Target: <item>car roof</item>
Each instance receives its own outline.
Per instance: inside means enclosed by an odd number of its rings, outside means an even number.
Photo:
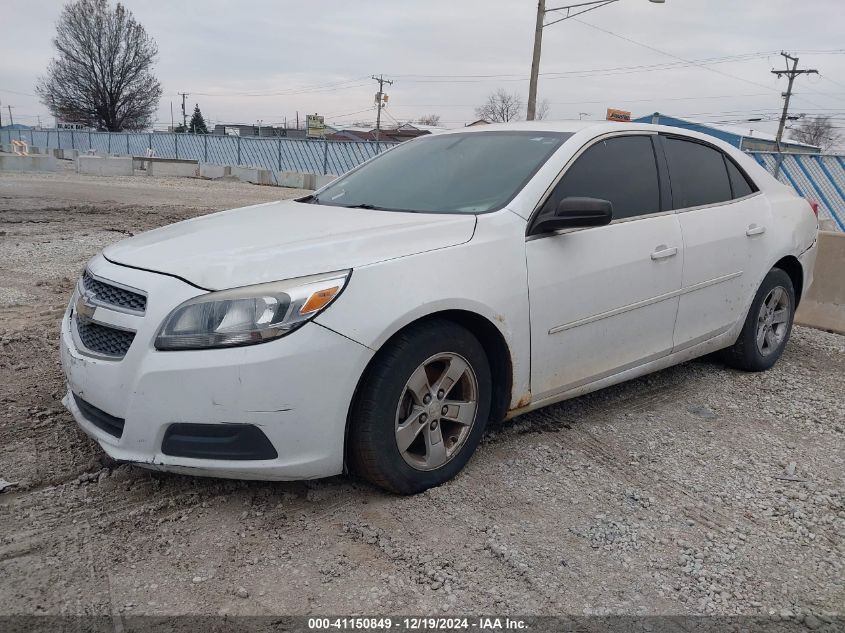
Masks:
[[[440,134],[471,133],[480,133],[502,131],[524,131],[577,134],[581,132],[586,132],[585,136],[598,136],[609,133],[632,131],[638,131],[655,133],[659,132],[699,139],[721,147],[732,147],[714,136],[704,133],[672,126],[633,122],[593,121],[563,120],[555,121],[545,121],[523,121],[503,123],[495,123],[452,129]]]
[[[706,133],[671,126],[634,122],[592,121],[562,120],[558,121],[525,121],[479,125],[449,130],[438,135],[461,133],[480,133],[500,131],[522,131],[568,133],[574,137],[563,144],[586,142],[593,138],[616,132],[644,132],[669,134],[699,140],[719,148],[739,162],[761,189],[783,188],[782,184],[774,178],[754,160],[742,151],[718,138]]]
[[[440,134],[461,133],[471,132],[474,133],[479,133],[499,131],[515,131],[558,132],[575,133],[588,128],[598,125],[596,122],[560,120],[562,121],[520,121],[504,123],[493,123],[450,129]]]

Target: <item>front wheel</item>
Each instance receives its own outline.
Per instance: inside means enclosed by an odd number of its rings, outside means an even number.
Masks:
[[[782,354],[790,336],[796,302],[793,284],[788,274],[779,268],[773,268],[764,279],[753,301],[737,343],[721,352],[722,359],[730,366],[747,371],[763,371],[772,367]]]
[[[400,494],[412,494],[440,484],[454,477],[465,465],[478,445],[489,417],[492,385],[489,363],[483,347],[469,331],[457,324],[446,320],[436,320],[414,326],[396,336],[376,357],[362,384],[352,409],[348,456],[352,471],[376,485]]]

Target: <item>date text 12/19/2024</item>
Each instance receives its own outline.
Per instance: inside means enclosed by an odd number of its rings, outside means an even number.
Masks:
[[[404,617],[400,618],[382,617],[329,617],[321,618],[308,618],[308,629],[313,631],[346,630],[405,630],[409,631],[422,630],[426,631],[439,630],[525,630],[529,627],[524,620],[516,618],[486,617],[471,618],[461,617]]]

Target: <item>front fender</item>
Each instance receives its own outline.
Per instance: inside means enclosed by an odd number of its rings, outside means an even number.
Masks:
[[[527,280],[525,257],[524,224],[511,213],[505,212],[481,217],[475,235],[469,243],[364,266],[355,269],[345,290],[332,306],[316,318],[317,322],[376,351],[395,333],[419,319],[447,310],[461,310],[479,315],[494,325],[502,335],[511,353],[512,367],[512,407],[525,398],[530,388],[530,337]]]

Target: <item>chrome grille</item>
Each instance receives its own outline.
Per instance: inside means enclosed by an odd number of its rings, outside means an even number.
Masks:
[[[124,357],[134,338],[134,333],[90,322],[86,322],[78,319],[76,325],[80,341],[88,349],[96,353],[118,359]]]
[[[83,289],[92,296],[92,299],[98,303],[113,306],[144,314],[146,306],[146,296],[108,283],[95,278],[86,270],[83,275],[82,280]]]

